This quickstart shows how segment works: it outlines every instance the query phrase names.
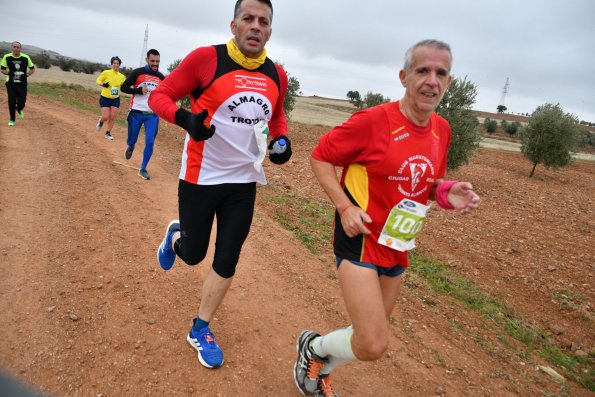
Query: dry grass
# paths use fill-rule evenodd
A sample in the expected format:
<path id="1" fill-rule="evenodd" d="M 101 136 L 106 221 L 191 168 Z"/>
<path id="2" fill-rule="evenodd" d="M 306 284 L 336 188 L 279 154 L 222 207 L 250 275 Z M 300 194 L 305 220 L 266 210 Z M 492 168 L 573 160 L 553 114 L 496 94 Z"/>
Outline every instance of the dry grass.
<path id="1" fill-rule="evenodd" d="M 353 105 L 346 100 L 331 99 L 316 97 L 297 97 L 295 107 L 291 115 L 291 120 L 297 122 L 331 127 L 342 123 L 347 120 L 356 109 Z"/>
<path id="2" fill-rule="evenodd" d="M 89 74 L 70 72 L 64 72 L 58 66 L 53 66 L 49 69 L 45 69 L 37 68 L 35 74 L 30 78 L 29 82 L 64 83 L 78 85 L 90 89 L 97 89 L 99 93 L 99 87 L 95 82 L 100 73 Z"/>

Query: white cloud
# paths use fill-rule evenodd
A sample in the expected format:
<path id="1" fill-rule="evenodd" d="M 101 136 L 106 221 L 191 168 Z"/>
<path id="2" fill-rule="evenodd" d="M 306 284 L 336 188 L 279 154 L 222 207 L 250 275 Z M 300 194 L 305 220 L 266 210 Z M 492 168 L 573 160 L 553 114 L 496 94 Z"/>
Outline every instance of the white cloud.
<path id="1" fill-rule="evenodd" d="M 593 49 L 595 2 L 585 0 L 549 1 L 539 0 L 484 2 L 469 0 L 428 0 L 422 3 L 406 2 L 335 0 L 274 1 L 273 35 L 267 48 L 271 58 L 284 63 L 289 73 L 299 79 L 303 93 L 341 97 L 349 90 L 378 92 L 397 100 L 403 92 L 397 77 L 405 50 L 416 41 L 427 38 L 438 38 L 451 44 L 454 56 L 453 74 L 460 77 L 466 76 L 479 87 L 476 108 L 493 112 L 498 104 L 506 78 L 510 77 L 510 87 L 505 103 L 511 112 L 525 113 L 546 102 L 560 103 L 564 109 L 590 121 L 595 121 L 595 96 L 591 92 L 595 84 L 595 75 L 591 70 L 595 60 Z M 3 22 L 0 26 L 0 40 L 15 40 L 60 52 L 64 55 L 105 63 L 115 54 L 123 58 L 124 65 L 135 66 L 140 62 L 145 26 L 149 25 L 149 48 L 154 47 L 161 51 L 163 69 L 198 46 L 226 42 L 231 35 L 229 28 L 235 1 L 202 2 L 189 0 L 170 2 L 150 0 L 139 1 L 93 0 L 20 0 L 18 8 L 3 7 Z"/>

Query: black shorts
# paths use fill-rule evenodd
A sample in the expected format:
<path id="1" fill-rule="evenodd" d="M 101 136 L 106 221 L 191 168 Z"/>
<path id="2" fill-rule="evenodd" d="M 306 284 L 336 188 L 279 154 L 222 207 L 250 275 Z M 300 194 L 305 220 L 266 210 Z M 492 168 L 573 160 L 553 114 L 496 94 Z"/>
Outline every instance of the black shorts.
<path id="1" fill-rule="evenodd" d="M 177 255 L 186 263 L 190 265 L 196 265 L 204 259 L 208 250 L 213 222 L 216 216 L 217 222 L 217 232 L 213 268 L 217 274 L 224 278 L 228 278 L 234 275 L 242 246 L 249 232 L 253 216 L 256 193 L 256 183 L 245 183 L 210 185 L 197 185 L 180 180 L 178 189 L 179 203 L 179 215 L 181 231 L 181 237 L 174 246 Z"/>
<path id="2" fill-rule="evenodd" d="M 114 98 L 107 98 L 103 96 L 100 96 L 99 101 L 100 107 L 114 107 L 119 108 L 120 106 L 121 100 L 120 102 L 120 97 Z"/>
<path id="3" fill-rule="evenodd" d="M 398 277 L 405 272 L 406 268 L 400 265 L 395 265 L 391 267 L 384 267 L 373 264 L 369 262 L 363 262 L 355 260 L 342 258 L 337 256 L 336 259 L 336 264 L 337 270 L 343 260 L 347 260 L 354 265 L 362 267 L 371 269 L 377 272 L 378 276 Z"/>

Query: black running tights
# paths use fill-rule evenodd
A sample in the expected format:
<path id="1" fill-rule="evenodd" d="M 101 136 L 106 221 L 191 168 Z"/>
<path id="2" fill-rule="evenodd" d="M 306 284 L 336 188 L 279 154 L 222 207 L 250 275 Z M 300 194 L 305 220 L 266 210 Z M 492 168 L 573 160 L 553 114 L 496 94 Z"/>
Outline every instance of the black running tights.
<path id="1" fill-rule="evenodd" d="M 256 183 L 245 183 L 210 185 L 197 185 L 180 180 L 178 189 L 179 203 L 179 215 L 181 231 L 181 238 L 175 242 L 174 247 L 176 253 L 187 265 L 196 265 L 204 259 L 208 249 L 214 218 L 218 219 L 213 269 L 220 277 L 229 278 L 234 275 L 242 246 L 249 232 L 253 216 L 256 193 Z"/>
<path id="2" fill-rule="evenodd" d="M 10 116 L 10 120 L 14 121 L 16 116 L 16 112 L 24 109 L 25 108 L 27 93 L 27 84 L 16 84 L 7 82 L 6 85 L 7 91 L 9 112 Z"/>

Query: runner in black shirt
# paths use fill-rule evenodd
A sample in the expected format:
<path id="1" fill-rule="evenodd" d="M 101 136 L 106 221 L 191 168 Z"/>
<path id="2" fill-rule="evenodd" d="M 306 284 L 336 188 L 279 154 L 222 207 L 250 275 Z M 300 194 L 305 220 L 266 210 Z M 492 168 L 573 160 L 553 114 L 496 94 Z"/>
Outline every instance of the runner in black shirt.
<path id="1" fill-rule="evenodd" d="M 35 71 L 34 65 L 29 56 L 21 52 L 22 46 L 20 42 L 16 41 L 12 43 L 12 53 L 5 54 L 0 63 L 0 72 L 6 76 L 6 84 L 8 96 L 8 102 L 10 117 L 9 126 L 15 126 L 16 114 L 18 113 L 19 117 L 23 119 L 24 115 L 23 110 L 25 106 L 27 93 L 27 77 L 33 74 Z"/>

